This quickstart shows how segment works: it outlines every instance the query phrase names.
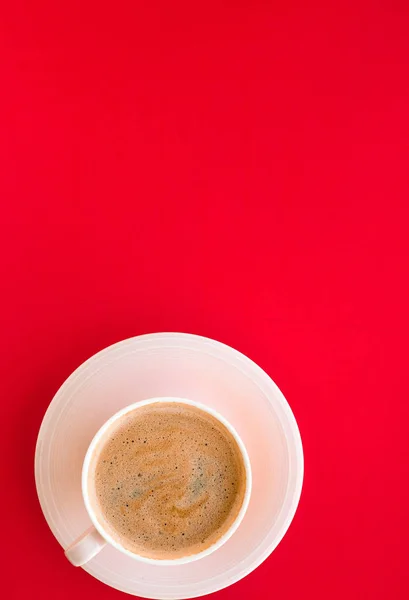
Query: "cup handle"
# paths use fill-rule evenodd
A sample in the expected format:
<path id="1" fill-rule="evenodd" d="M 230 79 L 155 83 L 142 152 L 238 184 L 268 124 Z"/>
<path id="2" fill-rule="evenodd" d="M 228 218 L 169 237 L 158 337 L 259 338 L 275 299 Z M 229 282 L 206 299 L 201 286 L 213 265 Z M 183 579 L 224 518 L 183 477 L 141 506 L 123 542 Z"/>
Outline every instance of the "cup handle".
<path id="1" fill-rule="evenodd" d="M 65 550 L 65 555 L 72 564 L 77 567 L 82 566 L 98 554 L 102 548 L 106 545 L 106 541 L 99 533 L 93 525 L 87 530 Z"/>

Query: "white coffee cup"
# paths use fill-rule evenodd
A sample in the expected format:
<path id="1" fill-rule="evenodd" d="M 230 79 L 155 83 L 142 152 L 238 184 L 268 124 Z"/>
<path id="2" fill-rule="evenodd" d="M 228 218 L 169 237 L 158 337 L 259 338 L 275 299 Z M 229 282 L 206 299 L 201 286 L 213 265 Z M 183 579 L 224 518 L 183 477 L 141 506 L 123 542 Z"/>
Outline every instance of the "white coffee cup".
<path id="1" fill-rule="evenodd" d="M 87 530 L 65 550 L 65 555 L 74 566 L 82 566 L 94 557 L 108 544 L 134 559 L 150 564 L 173 565 L 185 564 L 207 556 L 222 546 L 233 534 L 239 526 L 246 512 L 250 499 L 252 483 L 251 467 L 249 457 L 243 442 L 234 428 L 225 418 L 213 409 L 197 402 L 186 399 L 170 397 L 163 397 L 150 399 L 129 405 L 118 412 L 106 421 L 98 431 L 91 442 L 86 453 L 82 470 L 82 493 L 86 509 L 93 525 Z M 113 423 L 131 411 L 158 402 L 175 403 L 184 404 L 195 407 L 209 414 L 222 423 L 236 441 L 241 453 L 246 474 L 246 486 L 242 505 L 236 518 L 227 531 L 213 544 L 204 550 L 198 553 L 179 558 L 162 560 L 163 559 L 154 559 L 139 555 L 127 549 L 111 537 L 98 520 L 89 498 L 88 487 L 90 465 L 93 454 L 100 440 Z"/>

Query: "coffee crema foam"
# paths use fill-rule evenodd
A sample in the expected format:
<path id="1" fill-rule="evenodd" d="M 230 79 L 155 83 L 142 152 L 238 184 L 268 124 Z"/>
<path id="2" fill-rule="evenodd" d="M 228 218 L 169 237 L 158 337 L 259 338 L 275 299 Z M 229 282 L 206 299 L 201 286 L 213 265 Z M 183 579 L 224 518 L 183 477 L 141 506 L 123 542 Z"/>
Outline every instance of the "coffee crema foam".
<path id="1" fill-rule="evenodd" d="M 142 556 L 157 559 L 174 559 L 198 553 L 215 543 L 230 527 L 238 515 L 243 502 L 246 486 L 246 473 L 241 452 L 235 439 L 222 423 L 209 414 L 193 406 L 175 402 L 163 402 L 136 408 L 115 422 L 105 435 L 94 452 L 89 471 L 88 489 L 92 506 L 99 522 L 112 538 L 128 550 Z"/>

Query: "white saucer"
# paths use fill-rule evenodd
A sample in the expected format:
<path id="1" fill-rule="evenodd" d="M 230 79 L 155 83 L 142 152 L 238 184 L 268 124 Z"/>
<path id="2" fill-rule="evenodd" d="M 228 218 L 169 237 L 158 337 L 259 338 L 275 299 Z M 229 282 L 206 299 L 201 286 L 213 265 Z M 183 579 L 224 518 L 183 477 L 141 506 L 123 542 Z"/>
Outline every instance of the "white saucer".
<path id="1" fill-rule="evenodd" d="M 229 347 L 213 340 L 188 334 L 162 333 L 132 338 L 111 346 L 89 359 L 71 375 L 56 394 L 47 411 L 40 429 L 36 448 L 35 471 L 37 490 L 43 513 L 53 533 L 64 549 L 90 525 L 81 494 L 81 469 L 84 456 L 91 439 L 104 421 L 121 408 L 136 401 L 159 396 L 187 397 L 214 408 L 232 423 L 245 443 L 252 463 L 253 489 L 249 508 L 239 529 L 226 544 L 211 555 L 189 565 L 159 566 L 140 563 L 109 546 L 82 568 L 94 577 L 119 590 L 142 597 L 167 600 L 191 598 L 215 592 L 239 580 L 256 568 L 275 549 L 287 530 L 295 513 L 301 492 L 303 476 L 303 454 L 300 434 L 292 412 L 280 390 L 261 368 L 243 355 Z"/>

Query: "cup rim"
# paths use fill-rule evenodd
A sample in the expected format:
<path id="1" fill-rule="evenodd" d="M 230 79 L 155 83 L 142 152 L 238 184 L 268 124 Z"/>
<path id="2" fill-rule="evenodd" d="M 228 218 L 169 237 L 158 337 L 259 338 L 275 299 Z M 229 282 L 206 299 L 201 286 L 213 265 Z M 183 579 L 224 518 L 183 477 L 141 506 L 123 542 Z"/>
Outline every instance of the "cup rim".
<path id="1" fill-rule="evenodd" d="M 108 543 L 118 550 L 134 559 L 145 563 L 165 566 L 186 564 L 203 558 L 211 554 L 223 545 L 235 533 L 243 519 L 249 505 L 252 487 L 252 475 L 250 459 L 246 448 L 240 436 L 231 423 L 216 410 L 202 403 L 185 398 L 173 397 L 155 397 L 132 403 L 113 414 L 97 431 L 89 445 L 83 461 L 81 480 L 82 493 L 86 509 L 93 525 L 104 539 Z M 174 559 L 156 559 L 142 556 L 127 549 L 111 537 L 102 526 L 96 517 L 89 498 L 87 482 L 92 455 L 99 441 L 103 435 L 115 421 L 133 410 L 157 403 L 180 403 L 198 408 L 209 414 L 222 423 L 233 437 L 238 445 L 242 456 L 246 474 L 246 486 L 243 501 L 239 512 L 230 527 L 219 539 L 206 549 L 198 553 Z"/>

